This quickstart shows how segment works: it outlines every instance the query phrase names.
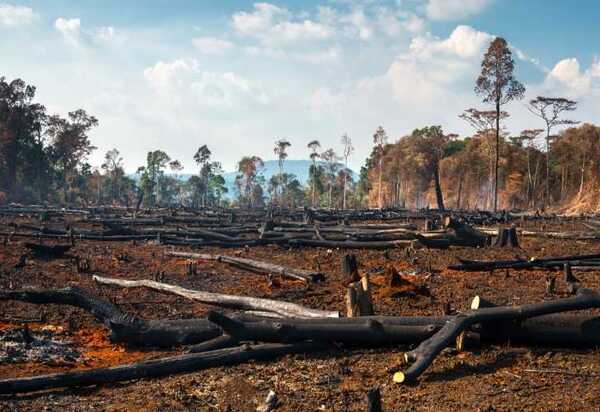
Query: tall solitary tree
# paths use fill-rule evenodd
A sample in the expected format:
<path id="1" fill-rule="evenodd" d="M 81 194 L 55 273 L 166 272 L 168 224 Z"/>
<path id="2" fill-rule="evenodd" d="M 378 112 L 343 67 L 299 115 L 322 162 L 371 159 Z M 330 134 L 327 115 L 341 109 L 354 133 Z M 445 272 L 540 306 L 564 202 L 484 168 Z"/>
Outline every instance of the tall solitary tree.
<path id="1" fill-rule="evenodd" d="M 573 125 L 579 122 L 560 118 L 562 112 L 567 112 L 576 110 L 577 102 L 565 98 L 545 97 L 540 96 L 530 101 L 528 108 L 530 112 L 544 120 L 546 127 L 546 167 L 545 190 L 545 204 L 548 205 L 550 201 L 550 151 L 551 129 L 556 126 L 563 125 Z"/>
<path id="2" fill-rule="evenodd" d="M 344 162 L 345 169 L 343 175 L 343 199 L 342 208 L 346 209 L 347 188 L 348 176 L 349 172 L 348 167 L 348 160 L 350 156 L 354 151 L 354 147 L 353 147 L 351 139 L 346 132 L 341 138 L 341 142 L 343 146 L 343 152 Z"/>
<path id="3" fill-rule="evenodd" d="M 312 177 L 311 182 L 311 203 L 312 207 L 315 207 L 315 189 L 317 173 L 317 164 L 316 162 L 320 155 L 318 152 L 321 146 L 318 140 L 313 140 L 308 143 L 307 147 L 311 150 L 310 157 L 312 161 L 312 167 L 311 173 Z"/>
<path id="4" fill-rule="evenodd" d="M 387 135 L 385 131 L 380 125 L 373 136 L 373 140 L 375 147 L 375 152 L 377 153 L 378 161 L 379 172 L 378 185 L 378 206 L 381 210 L 382 206 L 382 184 L 383 168 L 384 148 L 387 143 Z"/>
<path id="5" fill-rule="evenodd" d="M 525 92 L 525 88 L 520 82 L 516 80 L 513 73 L 514 69 L 514 61 L 510 50 L 506 40 L 500 37 L 496 37 L 491 43 L 481 63 L 481 73 L 476 81 L 475 93 L 483 98 L 483 103 L 491 103 L 495 105 L 496 114 L 495 141 L 494 184 L 494 205 L 493 210 L 496 211 L 498 204 L 498 177 L 501 106 L 513 100 L 523 98 Z"/>

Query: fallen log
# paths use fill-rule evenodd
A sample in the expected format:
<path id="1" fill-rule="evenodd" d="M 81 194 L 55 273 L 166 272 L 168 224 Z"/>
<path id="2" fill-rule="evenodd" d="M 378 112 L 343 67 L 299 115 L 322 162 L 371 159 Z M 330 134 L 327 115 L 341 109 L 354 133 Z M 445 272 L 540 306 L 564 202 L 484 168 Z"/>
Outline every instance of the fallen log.
<path id="1" fill-rule="evenodd" d="M 484 261 L 460 259 L 460 264 L 447 266 L 451 270 L 474 271 L 486 271 L 500 269 L 559 269 L 563 267 L 565 263 L 569 263 L 571 267 L 586 266 L 594 266 L 600 264 L 600 254 L 591 254 L 587 255 L 578 255 L 559 257 L 541 258 L 533 258 L 529 260 L 520 259 L 512 260 L 500 260 Z"/>
<path id="2" fill-rule="evenodd" d="M 387 319 L 383 317 L 379 320 L 375 317 L 364 317 L 352 318 L 352 321 L 342 322 L 337 321 L 345 318 L 318 321 L 297 319 L 270 319 L 254 320 L 249 322 L 242 319 L 235 319 L 216 312 L 209 312 L 208 320 L 221 327 L 227 335 L 238 341 L 289 342 L 308 341 L 374 346 L 393 344 L 407 344 L 421 341 L 433 335 L 442 326 L 439 322 L 427 324 L 424 318 L 422 324 L 401 324 L 402 319 Z M 436 322 L 436 318 L 430 321 Z"/>
<path id="3" fill-rule="evenodd" d="M 271 263 L 244 258 L 222 255 L 216 255 L 182 252 L 167 252 L 167 256 L 217 261 L 226 263 L 236 267 L 259 273 L 268 274 L 275 274 L 309 283 L 314 283 L 324 280 L 324 275 L 319 272 L 310 271 L 299 269 L 291 268 Z"/>
<path id="4" fill-rule="evenodd" d="M 410 247 L 415 241 L 409 240 L 379 241 L 359 242 L 361 241 L 339 241 L 325 240 L 303 239 L 290 239 L 288 244 L 292 246 L 311 247 L 325 247 L 330 248 L 353 249 L 372 249 L 381 250 L 404 247 Z"/>
<path id="5" fill-rule="evenodd" d="M 37 256 L 41 257 L 50 258 L 55 258 L 62 257 L 67 252 L 71 249 L 72 245 L 56 244 L 58 245 L 46 245 L 34 243 L 25 243 L 24 246 Z"/>
<path id="6" fill-rule="evenodd" d="M 193 372 L 212 367 L 238 364 L 251 360 L 267 360 L 294 353 L 306 353 L 324 349 L 324 346 L 311 343 L 296 343 L 294 344 L 264 344 L 251 346 L 247 345 L 204 352 L 174 356 L 112 367 L 36 376 L 30 377 L 0 380 L 0 394 L 12 394 L 68 387 L 79 387 L 134 380 L 154 378 L 176 374 Z"/>
<path id="7" fill-rule="evenodd" d="M 484 308 L 473 310 L 453 316 L 442 328 L 431 337 L 421 342 L 417 348 L 404 354 L 405 360 L 410 366 L 405 372 L 399 371 L 394 374 L 394 381 L 400 383 L 414 381 L 426 370 L 440 352 L 451 343 L 464 331 L 476 324 L 486 322 L 515 321 L 554 313 L 600 307 L 600 294 L 588 289 L 580 289 L 574 297 L 559 299 L 553 301 L 509 307 L 503 306 Z"/>
<path id="8" fill-rule="evenodd" d="M 479 247 L 483 247 L 489 245 L 489 236 L 467 224 L 449 216 L 446 216 L 443 221 L 444 227 L 453 230 L 456 236 L 455 244 L 462 246 Z"/>
<path id="9" fill-rule="evenodd" d="M 150 280 L 127 280 L 103 277 L 99 276 L 93 276 L 93 280 L 101 284 L 110 285 L 114 285 L 126 288 L 134 288 L 143 287 L 162 292 L 173 294 L 204 303 L 230 308 L 244 310 L 254 310 L 272 312 L 289 317 L 311 318 L 334 317 L 339 317 L 339 312 L 313 309 L 292 303 L 274 300 L 242 296 L 237 296 L 186 289 L 179 286 L 162 283 Z"/>
<path id="10" fill-rule="evenodd" d="M 0 301 L 14 300 L 37 304 L 63 304 L 80 308 L 91 314 L 109 329 L 111 341 L 137 346 L 170 347 L 199 343 L 219 336 L 222 332 L 220 328 L 205 319 L 200 318 L 177 320 L 144 320 L 123 312 L 118 307 L 111 303 L 93 296 L 78 287 L 68 287 L 63 289 L 45 290 L 36 289 L 15 291 L 9 290 L 0 290 Z"/>

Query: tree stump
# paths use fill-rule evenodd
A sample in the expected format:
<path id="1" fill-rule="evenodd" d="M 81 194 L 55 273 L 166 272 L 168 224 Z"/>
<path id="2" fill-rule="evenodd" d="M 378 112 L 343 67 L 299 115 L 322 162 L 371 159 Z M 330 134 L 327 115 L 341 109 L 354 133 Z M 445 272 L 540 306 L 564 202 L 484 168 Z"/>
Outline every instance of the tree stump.
<path id="1" fill-rule="evenodd" d="M 519 244 L 517 232 L 515 227 L 507 228 L 509 229 L 500 227 L 498 230 L 496 241 L 493 247 L 510 248 L 518 248 Z"/>
<path id="2" fill-rule="evenodd" d="M 381 402 L 381 398 L 380 389 L 378 388 L 374 388 L 369 390 L 367 394 L 368 404 L 368 412 L 383 412 Z"/>
<path id="3" fill-rule="evenodd" d="M 345 254 L 342 259 L 342 269 L 346 279 L 345 279 L 348 284 L 356 282 L 360 280 L 360 277 L 358 273 L 358 261 L 356 255 L 352 254 Z"/>
<path id="4" fill-rule="evenodd" d="M 374 315 L 374 312 L 372 304 L 371 295 L 370 284 L 368 275 L 365 275 L 357 282 L 352 283 L 348 286 L 346 299 L 347 317 L 352 317 L 369 316 Z"/>

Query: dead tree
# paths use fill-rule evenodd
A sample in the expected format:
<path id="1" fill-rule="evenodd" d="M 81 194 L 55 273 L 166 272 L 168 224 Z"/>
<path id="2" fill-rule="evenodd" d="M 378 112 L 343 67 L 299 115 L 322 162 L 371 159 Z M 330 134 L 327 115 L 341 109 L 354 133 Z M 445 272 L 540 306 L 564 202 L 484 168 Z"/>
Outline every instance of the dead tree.
<path id="1" fill-rule="evenodd" d="M 275 274 L 293 279 L 302 281 L 306 283 L 317 282 L 324 280 L 324 273 L 288 267 L 271 263 L 245 258 L 223 255 L 215 255 L 194 253 L 178 252 L 168 252 L 167 255 L 174 257 L 184 257 L 194 259 L 210 260 L 227 263 L 232 266 L 248 270 L 257 273 L 268 274 Z"/>
<path id="2" fill-rule="evenodd" d="M 235 309 L 248 310 L 271 312 L 282 316 L 308 318 L 333 317 L 339 317 L 339 313 L 334 311 L 326 311 L 308 308 L 297 304 L 287 302 L 243 296 L 230 295 L 193 290 L 186 289 L 176 285 L 172 285 L 150 280 L 127 280 L 103 277 L 97 276 L 93 276 L 93 280 L 100 284 L 109 285 L 114 285 L 126 288 L 136 288 L 143 287 L 165 293 L 173 294 L 204 303 L 216 305 Z"/>

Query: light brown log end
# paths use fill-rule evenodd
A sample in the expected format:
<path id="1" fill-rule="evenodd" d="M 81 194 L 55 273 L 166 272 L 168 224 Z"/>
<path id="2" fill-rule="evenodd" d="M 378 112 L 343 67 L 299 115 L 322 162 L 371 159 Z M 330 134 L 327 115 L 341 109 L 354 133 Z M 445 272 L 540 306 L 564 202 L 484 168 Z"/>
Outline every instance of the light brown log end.
<path id="1" fill-rule="evenodd" d="M 403 372 L 399 371 L 393 374 L 393 382 L 396 383 L 400 383 L 398 384 L 405 382 L 405 375 Z"/>

